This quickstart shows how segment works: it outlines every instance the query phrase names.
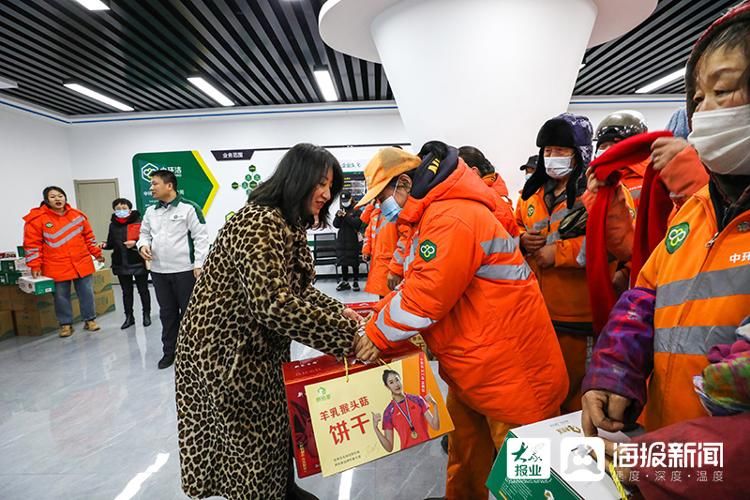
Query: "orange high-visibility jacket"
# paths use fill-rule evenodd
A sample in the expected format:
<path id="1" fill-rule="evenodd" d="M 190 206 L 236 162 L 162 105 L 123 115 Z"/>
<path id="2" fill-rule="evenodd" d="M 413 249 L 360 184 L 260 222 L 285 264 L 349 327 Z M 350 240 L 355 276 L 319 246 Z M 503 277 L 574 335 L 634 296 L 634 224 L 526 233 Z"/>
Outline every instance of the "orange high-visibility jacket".
<path id="1" fill-rule="evenodd" d="M 675 204 L 676 209 L 672 214 L 672 218 L 680 208 L 690 197 L 708 184 L 709 180 L 709 176 L 697 152 L 692 146 L 688 146 L 679 153 L 659 172 L 659 176 L 664 182 L 671 194 L 672 200 Z"/>
<path id="2" fill-rule="evenodd" d="M 520 199 L 516 211 L 516 219 L 521 233 L 529 231 L 539 232 L 547 238 L 547 243 L 556 245 L 555 264 L 552 268 L 542 269 L 531 255 L 528 260 L 537 278 L 551 317 L 553 321 L 577 323 L 590 323 L 592 319 L 585 267 L 585 251 L 584 236 L 561 240 L 558 230 L 561 222 L 571 211 L 567 207 L 565 199 L 556 205 L 550 214 L 544 200 L 544 186 L 527 200 Z M 579 198 L 575 203 L 573 210 L 583 206 L 583 202 Z"/>
<path id="3" fill-rule="evenodd" d="M 512 202 L 508 196 L 508 191 L 505 181 L 497 174 L 484 177 L 483 180 L 488 187 L 492 188 L 493 192 L 497 195 L 495 215 L 511 236 L 518 237 L 520 232 L 515 220 Z"/>
<path id="4" fill-rule="evenodd" d="M 504 181 L 499 175 L 495 174 L 492 176 L 487 176 L 482 179 L 485 184 L 490 187 L 495 198 L 495 208 L 493 213 L 497 219 L 511 236 L 517 238 L 520 234 L 513 211 L 512 203 L 508 197 L 508 191 Z M 391 261 L 389 265 L 389 271 L 395 275 L 403 277 L 405 267 L 408 267 L 409 258 L 413 259 L 413 255 L 406 254 L 409 247 L 411 236 L 411 226 L 408 224 L 399 224 L 398 228 L 399 240 Z"/>
<path id="5" fill-rule="evenodd" d="M 46 204 L 31 210 L 24 218 L 24 246 L 27 265 L 33 270 L 41 270 L 43 275 L 51 278 L 57 282 L 73 280 L 93 274 L 95 270 L 91 256 L 99 258 L 103 252 L 96 245 L 95 237 L 85 214 L 78 210 L 66 205 L 64 215 L 59 215 L 46 206 Z"/>
<path id="6" fill-rule="evenodd" d="M 375 208 L 372 212 L 370 222 L 368 226 L 369 236 L 366 230 L 366 240 L 370 241 L 369 254 L 371 258 L 367 281 L 364 290 L 369 293 L 381 296 L 387 295 L 390 291 L 387 284 L 387 278 L 389 270 L 389 265 L 398 241 L 398 235 L 396 224 L 388 222 L 382 215 L 380 208 Z"/>
<path id="7" fill-rule="evenodd" d="M 536 280 L 513 239 L 493 215 L 495 196 L 461 160 L 456 170 L 420 200 L 409 198 L 399 220 L 413 224 L 413 237 L 408 254 L 413 256 L 401 286 L 378 304 L 378 311 L 366 327 L 366 335 L 384 352 L 419 332 L 439 361 L 441 376 L 465 403 L 488 417 L 507 423 L 526 424 L 556 415 L 567 392 L 568 380 L 561 351 Z"/>
<path id="8" fill-rule="evenodd" d="M 693 388 L 693 376 L 699 375 L 708 364 L 707 353 L 713 345 L 732 343 L 735 338 L 735 330 L 750 311 L 750 210 L 744 212 L 719 233 L 714 206 L 707 185 L 689 199 L 671 222 L 665 240 L 654 251 L 639 275 L 637 286 L 656 290 L 654 322 L 654 367 L 648 388 L 649 394 L 644 416 L 645 427 L 650 431 L 678 422 L 706 415 Z"/>
<path id="9" fill-rule="evenodd" d="M 366 227 L 363 240 L 362 255 L 365 256 L 371 256 L 372 246 L 372 219 L 375 208 L 375 203 L 370 203 L 365 207 L 360 216 L 360 220 L 364 223 Z"/>

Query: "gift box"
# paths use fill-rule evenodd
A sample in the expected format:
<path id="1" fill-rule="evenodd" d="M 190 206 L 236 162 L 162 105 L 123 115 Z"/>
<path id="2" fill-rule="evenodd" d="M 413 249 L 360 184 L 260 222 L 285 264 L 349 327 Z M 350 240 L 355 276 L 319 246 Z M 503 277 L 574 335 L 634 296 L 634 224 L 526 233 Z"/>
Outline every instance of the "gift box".
<path id="1" fill-rule="evenodd" d="M 306 477 L 320 472 L 327 476 L 361 465 L 437 437 L 454 429 L 435 379 L 425 355 L 410 343 L 404 343 L 402 349 L 393 353 L 385 365 L 360 363 L 350 358 L 346 364 L 338 361 L 334 357 L 326 356 L 284 364 L 283 370 L 298 477 Z M 390 382 L 401 395 L 397 395 L 382 382 L 387 370 Z M 391 437 L 389 450 L 378 437 L 378 433 L 385 438 Z"/>
<path id="2" fill-rule="evenodd" d="M 21 276 L 18 280 L 18 286 L 23 292 L 34 295 L 41 295 L 54 292 L 55 288 L 55 282 L 50 278 L 42 276 L 35 278 L 28 276 Z"/>
<path id="3" fill-rule="evenodd" d="M 584 437 L 581 421 L 582 411 L 578 411 L 531 424 L 510 429 L 492 468 L 486 484 L 492 495 L 497 499 L 522 498 L 553 498 L 557 500 L 606 499 L 616 500 L 621 498 L 613 479 L 608 475 L 604 455 L 604 445 L 601 439 Z M 599 430 L 601 436 L 615 442 L 626 442 L 630 438 L 621 432 L 611 433 Z"/>

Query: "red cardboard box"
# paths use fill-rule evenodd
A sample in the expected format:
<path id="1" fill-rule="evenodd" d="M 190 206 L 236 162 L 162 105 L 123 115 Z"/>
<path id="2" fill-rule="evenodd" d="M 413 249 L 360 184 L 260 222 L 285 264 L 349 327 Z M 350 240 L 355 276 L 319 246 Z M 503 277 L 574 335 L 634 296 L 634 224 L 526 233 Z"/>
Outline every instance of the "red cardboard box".
<path id="1" fill-rule="evenodd" d="M 286 363 L 282 364 L 282 369 L 286 392 L 289 418 L 298 476 L 302 478 L 322 472 L 314 439 L 312 422 L 304 389 L 306 385 L 340 377 L 346 374 L 344 362 L 338 362 L 334 356 L 325 355 L 315 358 Z M 355 361 L 353 357 L 348 358 L 349 375 L 374 366 Z M 394 357 L 401 357 L 414 352 L 419 352 L 418 348 L 410 343 L 404 343 L 403 352 L 394 353 Z"/>

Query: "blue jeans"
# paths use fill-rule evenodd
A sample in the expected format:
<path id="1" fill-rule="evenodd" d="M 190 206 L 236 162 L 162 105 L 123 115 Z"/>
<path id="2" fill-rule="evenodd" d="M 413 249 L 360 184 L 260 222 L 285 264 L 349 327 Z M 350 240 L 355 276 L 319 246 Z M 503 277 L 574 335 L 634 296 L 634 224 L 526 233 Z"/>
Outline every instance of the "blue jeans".
<path id="1" fill-rule="evenodd" d="M 73 320 L 71 298 L 71 281 L 55 282 L 54 302 L 55 300 L 55 310 L 58 321 L 61 325 L 68 325 L 72 324 Z M 72 281 L 78 296 L 82 316 L 85 321 L 93 320 L 96 316 L 93 288 L 93 275 L 89 275 Z"/>

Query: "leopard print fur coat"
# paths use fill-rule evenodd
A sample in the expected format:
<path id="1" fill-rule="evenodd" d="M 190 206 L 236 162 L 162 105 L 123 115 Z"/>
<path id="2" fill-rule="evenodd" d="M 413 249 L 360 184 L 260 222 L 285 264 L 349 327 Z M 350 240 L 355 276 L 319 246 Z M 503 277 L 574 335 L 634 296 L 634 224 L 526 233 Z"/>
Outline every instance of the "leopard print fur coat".
<path id="1" fill-rule="evenodd" d="M 281 364 L 289 360 L 290 342 L 294 340 L 329 354 L 342 355 L 349 351 L 357 328 L 356 323 L 342 317 L 343 305 L 313 287 L 314 265 L 304 229 L 288 226 L 278 209 L 248 204 L 226 223 L 212 247 L 181 325 L 175 363 L 176 395 L 182 488 L 191 497 L 200 498 L 217 495 L 232 500 L 256 499 L 267 500 L 284 498 L 291 473 L 290 434 Z"/>

